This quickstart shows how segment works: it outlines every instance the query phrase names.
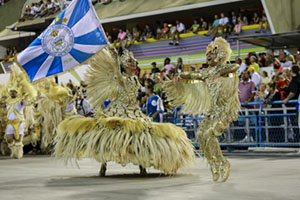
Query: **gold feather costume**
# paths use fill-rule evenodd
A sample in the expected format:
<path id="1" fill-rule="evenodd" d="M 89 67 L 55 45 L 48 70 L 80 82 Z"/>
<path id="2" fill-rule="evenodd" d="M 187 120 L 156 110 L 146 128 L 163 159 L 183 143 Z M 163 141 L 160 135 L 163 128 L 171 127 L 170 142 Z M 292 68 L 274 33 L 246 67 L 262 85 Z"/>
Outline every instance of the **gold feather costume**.
<path id="1" fill-rule="evenodd" d="M 52 144 L 56 135 L 56 129 L 58 125 L 63 119 L 63 111 L 65 110 L 66 106 L 73 97 L 70 90 L 55 83 L 53 79 L 44 79 L 37 87 L 39 94 L 35 100 L 35 104 L 33 109 L 34 113 L 35 122 L 34 123 L 34 129 L 38 136 L 41 140 L 41 149 L 45 154 L 49 151 L 50 144 Z"/>
<path id="2" fill-rule="evenodd" d="M 153 167 L 167 174 L 172 173 L 176 173 L 178 169 L 194 162 L 194 154 L 193 147 L 183 130 L 172 124 L 164 123 L 153 123 L 150 118 L 146 116 L 141 112 L 136 100 L 139 83 L 137 77 L 126 74 L 121 74 L 119 66 L 119 58 L 114 51 L 106 47 L 95 55 L 93 59 L 89 61 L 90 67 L 86 75 L 87 89 L 87 96 L 91 102 L 98 111 L 94 118 L 87 118 L 80 116 L 75 116 L 65 120 L 59 126 L 54 155 L 58 158 L 69 160 L 73 158 L 80 159 L 85 157 L 92 158 L 103 164 L 110 161 L 114 161 L 124 166 L 130 162 L 143 168 Z M 108 99 L 113 100 L 105 110 L 103 115 L 101 108 L 103 104 Z M 121 58 L 123 62 L 134 56 L 127 51 Z"/>
<path id="3" fill-rule="evenodd" d="M 11 71 L 9 80 L 6 87 L 8 93 L 13 91 L 17 92 L 15 98 L 8 95 L 8 97 L 5 101 L 7 106 L 7 122 L 6 131 L 10 131 L 5 134 L 14 134 L 13 139 L 11 142 L 6 138 L 8 141 L 8 146 L 11 151 L 11 157 L 18 158 L 23 157 L 23 146 L 22 139 L 23 141 L 23 136 L 20 131 L 22 131 L 26 121 L 26 119 L 23 113 L 23 109 L 27 102 L 36 97 L 36 91 L 23 72 L 16 64 L 12 64 L 10 67 L 12 71 Z"/>
<path id="4" fill-rule="evenodd" d="M 184 105 L 182 111 L 195 114 L 204 114 L 205 116 L 200 125 L 197 132 L 197 136 L 201 149 L 211 168 L 213 176 L 213 180 L 216 182 L 221 174 L 222 181 L 226 181 L 229 175 L 230 163 L 222 154 L 217 137 L 218 136 L 222 135 L 224 129 L 228 128 L 231 122 L 238 119 L 238 113 L 240 109 L 240 103 L 238 97 L 238 89 L 239 77 L 235 72 L 240 66 L 233 64 L 225 64 L 230 59 L 231 51 L 229 44 L 223 38 L 216 38 L 207 48 L 207 53 L 214 54 L 216 55 L 215 62 L 219 64 L 194 72 L 184 72 L 179 75 L 181 79 L 178 82 L 170 81 L 165 84 L 164 88 L 170 101 L 176 106 Z"/>

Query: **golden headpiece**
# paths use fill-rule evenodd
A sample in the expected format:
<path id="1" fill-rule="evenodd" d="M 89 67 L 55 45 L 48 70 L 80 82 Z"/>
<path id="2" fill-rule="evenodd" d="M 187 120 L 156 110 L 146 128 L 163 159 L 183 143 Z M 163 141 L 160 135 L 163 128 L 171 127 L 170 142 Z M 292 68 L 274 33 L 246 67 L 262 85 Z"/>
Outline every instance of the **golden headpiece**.
<path id="1" fill-rule="evenodd" d="M 28 80 L 24 72 L 14 63 L 15 64 L 10 65 L 11 70 L 9 81 L 8 81 L 6 89 L 8 94 L 9 94 L 9 92 L 13 90 L 17 91 L 17 94 L 18 98 L 24 98 L 22 97 L 29 98 L 34 98 L 37 94 L 36 90 L 34 88 L 30 82 Z"/>
<path id="2" fill-rule="evenodd" d="M 127 62 L 130 58 L 131 59 L 135 60 L 133 53 L 129 51 L 126 49 L 123 51 L 123 53 L 120 58 L 121 63 L 124 68 L 127 68 Z"/>
<path id="3" fill-rule="evenodd" d="M 215 40 L 208 45 L 206 53 L 210 52 L 215 53 L 217 54 L 216 61 L 221 61 L 222 65 L 223 64 L 230 60 L 231 55 L 232 53 L 232 49 L 231 51 L 230 45 L 226 40 L 221 37 L 216 37 Z"/>

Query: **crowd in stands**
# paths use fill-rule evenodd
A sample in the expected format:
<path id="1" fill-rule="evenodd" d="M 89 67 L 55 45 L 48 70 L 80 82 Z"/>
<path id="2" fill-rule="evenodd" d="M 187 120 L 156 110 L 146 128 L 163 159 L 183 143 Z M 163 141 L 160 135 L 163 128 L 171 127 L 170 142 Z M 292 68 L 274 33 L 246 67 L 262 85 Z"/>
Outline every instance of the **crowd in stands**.
<path id="1" fill-rule="evenodd" d="M 10 0 L 0 0 L 0 6 L 2 6 Z"/>
<path id="2" fill-rule="evenodd" d="M 193 24 L 188 29 L 182 21 L 178 20 L 174 23 L 170 23 L 166 21 L 162 23 L 159 21 L 157 21 L 155 26 L 151 26 L 147 23 L 144 27 L 136 26 L 131 29 L 114 28 L 113 27 L 111 31 L 107 31 L 106 33 L 110 42 L 115 44 L 119 43 L 123 48 L 129 47 L 131 45 L 136 41 L 141 42 L 151 38 L 159 40 L 160 39 L 171 39 L 169 45 L 179 45 L 180 34 L 189 32 L 197 34 L 201 31 L 207 31 L 206 36 L 212 36 L 212 38 L 219 36 L 220 32 L 222 37 L 226 38 L 234 33 L 236 35 L 240 34 L 244 25 L 259 24 L 259 28 L 258 33 L 265 32 L 268 30 L 268 22 L 264 11 L 260 17 L 256 12 L 251 16 L 243 16 L 242 13 L 237 15 L 236 12 L 232 11 L 227 15 L 223 13 L 213 15 L 215 16 L 213 21 L 206 20 L 204 17 L 200 17 L 193 20 Z"/>
<path id="3" fill-rule="evenodd" d="M 46 17 L 52 15 L 65 8 L 73 1 L 71 0 L 66 0 L 62 2 L 60 2 L 57 0 L 42 0 L 36 3 L 32 3 L 31 5 L 27 5 L 22 17 L 18 20 L 21 21 L 36 19 L 38 17 Z"/>

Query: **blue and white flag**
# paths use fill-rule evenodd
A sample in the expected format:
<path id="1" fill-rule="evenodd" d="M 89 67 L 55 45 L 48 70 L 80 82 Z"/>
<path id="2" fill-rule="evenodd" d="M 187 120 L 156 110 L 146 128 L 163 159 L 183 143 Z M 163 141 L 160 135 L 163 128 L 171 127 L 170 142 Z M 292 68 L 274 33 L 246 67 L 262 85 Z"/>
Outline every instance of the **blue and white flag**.
<path id="1" fill-rule="evenodd" d="M 39 80 L 46 77 L 66 71 L 85 61 L 108 44 L 105 34 L 90 0 L 73 0 L 71 4 L 57 16 L 50 26 L 23 51 L 17 56 L 17 61 L 24 69 L 26 71 L 31 82 Z"/>

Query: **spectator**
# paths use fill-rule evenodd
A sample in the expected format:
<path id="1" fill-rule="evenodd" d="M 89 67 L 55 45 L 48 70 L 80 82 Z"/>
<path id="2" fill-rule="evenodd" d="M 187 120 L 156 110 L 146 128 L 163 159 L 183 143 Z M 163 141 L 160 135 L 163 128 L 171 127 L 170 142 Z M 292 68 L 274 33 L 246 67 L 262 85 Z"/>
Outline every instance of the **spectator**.
<path id="1" fill-rule="evenodd" d="M 299 129 L 300 127 L 300 115 L 299 108 L 300 100 L 300 96 L 299 94 L 298 101 L 296 109 L 297 111 L 297 115 L 296 119 L 298 123 Z M 298 152 L 299 154 L 300 152 L 300 151 Z"/>
<path id="2" fill-rule="evenodd" d="M 172 62 L 171 61 L 170 58 L 167 57 L 164 61 L 164 67 L 162 68 L 162 72 L 166 72 L 165 73 L 167 76 L 169 74 L 170 70 L 176 69 L 174 65 L 170 63 Z"/>
<path id="3" fill-rule="evenodd" d="M 240 17 L 238 17 L 237 20 L 237 22 L 235 26 L 235 35 L 239 35 L 240 34 L 242 29 L 243 23 Z"/>
<path id="4" fill-rule="evenodd" d="M 235 61 L 237 65 L 238 64 L 240 67 L 238 70 L 239 75 L 241 75 L 241 73 L 247 69 L 247 67 L 245 63 L 243 63 L 241 58 L 237 57 L 236 57 Z"/>
<path id="5" fill-rule="evenodd" d="M 172 42 L 169 44 L 174 44 L 174 41 L 175 43 L 175 45 L 179 45 L 180 34 L 185 32 L 185 25 L 181 22 L 178 20 L 176 20 L 176 27 L 175 31 L 171 31 L 172 35 Z M 177 40 L 176 38 L 177 36 Z M 175 41 L 176 40 L 176 43 Z"/>
<path id="6" fill-rule="evenodd" d="M 71 3 L 73 1 L 71 0 L 65 0 L 64 3 L 64 8 L 68 7 Z"/>
<path id="7" fill-rule="evenodd" d="M 225 37 L 225 38 L 229 35 L 231 34 L 231 30 L 232 28 L 230 24 L 229 19 L 228 17 L 223 14 L 225 13 L 221 13 L 221 17 L 219 21 L 219 26 L 221 29 L 223 37 Z"/>
<path id="8" fill-rule="evenodd" d="M 159 74 L 155 74 L 154 80 L 155 78 L 154 91 L 155 93 L 160 95 L 161 97 L 162 95 L 161 96 L 162 89 L 162 83 L 161 78 Z"/>
<path id="9" fill-rule="evenodd" d="M 158 95 L 154 93 L 153 88 L 153 86 L 148 86 L 146 91 L 147 97 L 148 95 L 147 106 L 147 115 L 152 118 L 153 121 L 156 122 L 162 122 L 162 119 L 160 113 L 162 113 L 164 112 L 164 108 L 162 100 Z"/>
<path id="10" fill-rule="evenodd" d="M 256 100 L 254 101 L 261 101 L 265 102 L 266 99 L 268 95 L 267 86 L 266 84 L 262 84 L 259 86 L 259 90 L 257 91 L 254 99 Z M 266 106 L 267 105 L 263 105 L 264 109 Z"/>
<path id="11" fill-rule="evenodd" d="M 256 33 L 262 33 L 262 32 L 266 33 L 269 25 L 268 22 L 265 12 L 263 10 L 263 15 L 261 19 L 260 18 L 259 26 L 260 24 L 259 31 L 256 31 Z"/>
<path id="12" fill-rule="evenodd" d="M 270 80 L 268 76 L 268 72 L 266 71 L 262 71 L 262 79 L 261 83 L 267 85 L 270 83 Z"/>
<path id="13" fill-rule="evenodd" d="M 165 23 L 164 22 L 163 27 L 161 31 L 161 34 L 159 38 L 168 38 L 169 36 L 169 32 L 170 30 L 167 23 Z"/>
<path id="14" fill-rule="evenodd" d="M 249 23 L 248 24 L 248 19 L 245 15 L 242 19 L 242 24 L 244 25 L 248 25 Z"/>
<path id="15" fill-rule="evenodd" d="M 250 73 L 251 77 L 251 81 L 252 81 L 254 82 L 257 89 L 258 89 L 261 82 L 261 78 L 260 74 L 257 73 L 254 67 L 250 66 L 248 69 L 248 70 Z"/>
<path id="16" fill-rule="evenodd" d="M 126 37 L 127 35 L 125 31 L 122 30 L 124 29 L 119 29 L 119 32 L 117 40 L 114 41 L 114 46 L 116 46 L 116 43 L 119 43 L 119 47 L 120 46 L 124 49 L 126 45 L 127 41 L 127 37 Z"/>
<path id="17" fill-rule="evenodd" d="M 214 35 L 215 38 L 218 32 L 219 22 L 219 18 L 217 14 L 214 15 L 214 20 L 212 26 L 211 25 L 207 34 L 203 34 L 206 36 L 210 36 L 208 35 L 212 34 Z"/>
<path id="18" fill-rule="evenodd" d="M 193 24 L 190 28 L 189 31 L 195 33 L 193 34 L 197 34 L 200 29 L 200 25 L 196 19 L 193 20 Z"/>
<path id="19" fill-rule="evenodd" d="M 230 23 L 232 27 L 236 27 L 235 26 L 238 22 L 238 18 L 233 10 L 231 13 L 231 16 Z"/>
<path id="20" fill-rule="evenodd" d="M 268 87 L 268 94 L 265 99 L 264 102 L 268 104 L 269 104 L 273 101 L 281 100 L 280 93 L 276 88 L 276 84 L 274 82 L 270 82 L 267 87 Z M 277 104 L 273 104 L 272 107 L 273 108 L 281 107 L 281 105 Z"/>
<path id="21" fill-rule="evenodd" d="M 206 21 L 205 21 L 203 17 L 200 17 L 200 30 L 203 31 L 207 30 L 208 26 Z"/>
<path id="22" fill-rule="evenodd" d="M 286 104 L 289 100 L 294 99 L 298 99 L 298 97 L 300 93 L 300 75 L 299 71 L 300 71 L 298 66 L 296 65 L 294 65 L 291 70 L 292 80 L 289 85 L 287 89 L 287 96 L 283 101 L 284 104 Z"/>
<path id="23" fill-rule="evenodd" d="M 162 32 L 161 26 L 159 21 L 156 21 L 156 30 L 155 35 L 156 33 L 155 37 L 156 39 L 160 39 Z"/>
<path id="24" fill-rule="evenodd" d="M 144 26 L 146 27 L 145 28 L 142 35 L 141 40 L 142 41 L 144 41 L 148 39 L 148 38 L 152 38 L 153 36 L 153 32 L 148 24 Z"/>
<path id="25" fill-rule="evenodd" d="M 55 10 L 55 13 L 60 10 L 63 10 L 63 5 L 61 4 L 60 3 L 58 0 L 54 0 L 53 2 Z"/>
<path id="26" fill-rule="evenodd" d="M 55 9 L 54 3 L 51 2 L 51 0 L 48 0 L 47 3 L 47 14 L 48 16 L 54 14 L 56 11 L 56 7 Z"/>
<path id="27" fill-rule="evenodd" d="M 31 13 L 31 9 L 29 5 L 27 5 L 25 9 L 25 11 L 23 15 L 19 20 L 21 22 L 25 22 L 23 21 L 27 20 L 31 19 L 32 14 Z"/>
<path id="28" fill-rule="evenodd" d="M 181 57 L 178 57 L 177 60 L 176 71 L 177 73 L 182 72 L 183 66 L 183 61 Z"/>
<path id="29" fill-rule="evenodd" d="M 253 67 L 257 73 L 260 73 L 260 67 L 257 63 L 257 58 L 255 56 L 251 56 L 250 59 L 251 64 L 250 67 Z"/>
<path id="30" fill-rule="evenodd" d="M 258 62 L 259 66 L 264 67 L 266 67 L 266 54 L 264 53 L 259 53 Z"/>
<path id="31" fill-rule="evenodd" d="M 260 19 L 257 13 L 255 12 L 253 17 L 252 20 L 252 24 L 259 24 L 260 20 Z"/>
<path id="32" fill-rule="evenodd" d="M 157 66 L 156 62 L 153 62 L 151 63 L 152 67 L 151 73 L 153 74 L 160 73 L 159 67 L 158 69 Z"/>
<path id="33" fill-rule="evenodd" d="M 289 80 L 286 80 L 282 74 L 282 72 L 277 72 L 275 76 L 274 77 L 274 81 L 276 84 L 276 88 L 277 90 L 280 94 L 280 99 L 283 100 L 284 100 L 284 99 L 286 95 L 287 89 L 288 84 L 289 86 Z"/>
<path id="34" fill-rule="evenodd" d="M 112 43 L 112 36 L 107 32 L 106 31 L 106 36 L 108 41 L 110 42 L 108 43 Z"/>
<path id="35" fill-rule="evenodd" d="M 78 90 L 77 94 L 77 98 L 75 103 L 75 107 L 77 111 L 77 113 L 86 117 L 90 117 L 94 114 L 92 106 L 89 102 L 85 99 L 84 98 L 80 90 L 79 92 Z"/>
<path id="36" fill-rule="evenodd" d="M 131 44 L 135 44 L 133 43 L 137 40 L 138 42 L 140 37 L 140 32 L 138 31 L 138 27 L 134 27 L 133 29 L 132 36 L 130 43 Z"/>
<path id="37" fill-rule="evenodd" d="M 250 80 L 250 73 L 247 71 L 243 71 L 241 76 L 242 80 L 239 84 L 238 89 L 239 87 L 239 99 L 242 104 L 242 101 L 245 105 L 245 106 L 250 102 L 254 100 L 255 93 L 256 91 L 255 87 L 255 83 L 254 82 Z"/>

